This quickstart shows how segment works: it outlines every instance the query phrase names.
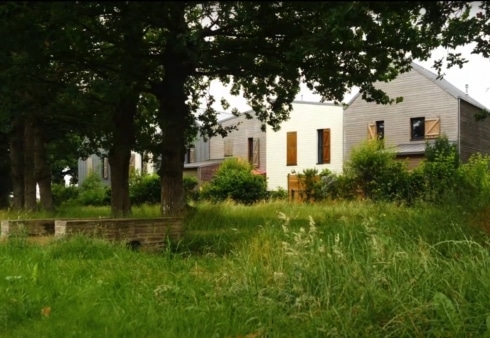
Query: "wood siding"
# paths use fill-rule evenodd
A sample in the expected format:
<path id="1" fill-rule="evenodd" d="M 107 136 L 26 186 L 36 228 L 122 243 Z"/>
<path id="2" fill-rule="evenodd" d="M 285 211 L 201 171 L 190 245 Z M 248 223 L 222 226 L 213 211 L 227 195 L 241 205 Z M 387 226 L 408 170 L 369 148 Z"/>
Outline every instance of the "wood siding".
<path id="1" fill-rule="evenodd" d="M 369 125 L 378 121 L 384 121 L 384 139 L 387 147 L 395 146 L 401 144 L 420 143 L 425 144 L 425 140 L 411 141 L 410 118 L 421 117 L 428 119 L 439 118 L 440 133 L 446 135 L 450 141 L 456 141 L 458 136 L 458 100 L 449 94 L 436 84 L 414 69 L 409 72 L 402 74 L 392 82 L 376 84 L 376 87 L 385 90 L 391 98 L 403 96 L 403 102 L 390 105 L 381 105 L 367 102 L 358 96 L 344 112 L 344 161 L 349 161 L 351 150 L 369 138 Z"/>
<path id="2" fill-rule="evenodd" d="M 256 153 L 254 162 L 258 165 L 257 169 L 265 172 L 267 163 L 266 158 L 266 133 L 261 130 L 262 123 L 257 118 L 248 119 L 243 115 L 239 116 L 226 119 L 220 121 L 220 124 L 226 127 L 238 124 L 238 129 L 231 132 L 224 138 L 220 136 L 211 137 L 209 141 L 210 157 L 211 160 L 218 159 L 223 159 L 225 156 L 225 143 L 229 145 L 233 149 L 227 149 L 227 154 L 231 153 L 233 157 L 242 159 L 248 162 L 249 158 L 249 138 L 256 140 L 258 139 L 255 150 Z"/>
<path id="3" fill-rule="evenodd" d="M 466 162 L 472 154 L 477 153 L 477 152 L 484 155 L 490 155 L 490 116 L 481 121 L 475 121 L 475 114 L 481 112 L 481 109 L 461 99 L 460 112 L 460 132 L 461 136 L 460 141 L 460 157 L 462 161 Z"/>

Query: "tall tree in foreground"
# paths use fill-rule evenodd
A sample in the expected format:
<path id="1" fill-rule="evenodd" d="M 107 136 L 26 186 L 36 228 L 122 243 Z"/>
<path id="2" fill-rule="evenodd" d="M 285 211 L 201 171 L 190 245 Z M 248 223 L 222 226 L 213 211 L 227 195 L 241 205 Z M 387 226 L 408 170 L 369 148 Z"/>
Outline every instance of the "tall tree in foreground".
<path id="1" fill-rule="evenodd" d="M 388 81 L 408 70 L 413 59 L 428 59 L 432 50 L 440 45 L 440 33 L 444 31 L 448 19 L 457 15 L 465 6 L 465 2 L 404 2 L 155 2 L 147 6 L 154 15 L 150 22 L 155 33 L 152 57 L 159 62 L 151 78 L 152 92 L 159 101 L 158 121 L 162 131 L 161 154 L 163 164 L 160 171 L 162 194 L 161 199 L 163 215 L 181 214 L 184 206 L 182 179 L 186 135 L 194 119 L 200 120 L 202 132 L 211 135 L 227 133 L 217 125 L 216 113 L 210 106 L 201 114 L 197 113 L 198 101 L 204 98 L 210 103 L 216 99 L 207 93 L 209 81 L 215 79 L 231 85 L 231 94 L 236 95 L 242 92 L 257 118 L 277 130 L 292 108 L 291 103 L 299 91 L 301 81 L 326 100 L 341 101 L 345 93 L 354 86 L 358 86 L 364 99 L 386 104 L 396 101 L 372 85 L 377 81 Z"/>

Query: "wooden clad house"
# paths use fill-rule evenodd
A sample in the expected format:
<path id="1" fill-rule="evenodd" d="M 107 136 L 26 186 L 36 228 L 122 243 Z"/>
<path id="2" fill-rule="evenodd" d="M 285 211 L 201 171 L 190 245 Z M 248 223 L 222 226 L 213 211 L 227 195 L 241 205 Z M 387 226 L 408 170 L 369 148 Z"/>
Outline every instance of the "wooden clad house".
<path id="1" fill-rule="evenodd" d="M 352 149 L 364 141 L 375 138 L 384 138 L 386 148 L 394 149 L 399 159 L 408 159 L 410 168 L 418 165 L 424 157 L 425 147 L 426 142 L 443 135 L 456 145 L 461 159 L 466 162 L 472 153 L 490 154 L 490 119 L 475 121 L 475 114 L 481 114 L 486 108 L 468 95 L 454 86 L 444 79 L 437 79 L 437 75 L 413 62 L 411 71 L 401 74 L 391 82 L 375 84 L 377 88 L 384 90 L 391 98 L 403 96 L 403 101 L 397 104 L 383 105 L 364 101 L 359 94 L 353 98 L 344 111 L 343 127 L 344 131 L 344 161 L 349 160 Z"/>
<path id="2" fill-rule="evenodd" d="M 261 130 L 262 123 L 257 118 L 247 119 L 245 113 L 238 116 L 231 116 L 218 122 L 225 127 L 236 125 L 237 129 L 232 131 L 225 137 L 217 136 L 210 138 L 210 160 L 223 160 L 227 158 L 239 158 L 252 164 L 256 172 L 261 173 L 265 173 L 267 164 L 266 157 L 266 133 Z"/>

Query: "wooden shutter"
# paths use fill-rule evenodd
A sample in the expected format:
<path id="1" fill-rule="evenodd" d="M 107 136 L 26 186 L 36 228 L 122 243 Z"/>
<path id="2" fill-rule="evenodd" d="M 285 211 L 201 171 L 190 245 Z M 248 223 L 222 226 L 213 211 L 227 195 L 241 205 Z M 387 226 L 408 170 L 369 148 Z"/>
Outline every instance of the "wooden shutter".
<path id="1" fill-rule="evenodd" d="M 233 156 L 233 140 L 231 139 L 225 139 L 224 142 L 224 157 L 229 157 Z"/>
<path id="2" fill-rule="evenodd" d="M 439 137 L 440 133 L 440 118 L 432 118 L 428 119 L 425 119 L 425 138 L 427 139 L 431 139 Z"/>
<path id="3" fill-rule="evenodd" d="M 297 133 L 295 132 L 288 132 L 287 135 L 287 165 L 297 165 Z"/>
<path id="4" fill-rule="evenodd" d="M 259 167 L 260 165 L 259 140 L 259 138 L 254 138 L 253 141 L 253 156 L 252 163 L 254 167 Z"/>
<path id="5" fill-rule="evenodd" d="M 322 147 L 323 153 L 323 163 L 330 163 L 331 159 L 330 141 L 330 129 L 324 129 L 323 132 L 323 143 Z"/>
<path id="6" fill-rule="evenodd" d="M 368 125 L 368 140 L 373 140 L 377 138 L 377 134 L 376 123 L 374 122 L 369 122 Z"/>

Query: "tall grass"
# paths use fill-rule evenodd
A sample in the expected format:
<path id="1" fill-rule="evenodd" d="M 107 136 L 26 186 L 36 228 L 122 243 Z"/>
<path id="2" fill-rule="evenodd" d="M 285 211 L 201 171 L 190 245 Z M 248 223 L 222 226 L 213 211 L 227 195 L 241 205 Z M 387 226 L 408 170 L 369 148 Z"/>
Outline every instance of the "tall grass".
<path id="1" fill-rule="evenodd" d="M 0 247 L 0 336 L 21 337 L 330 337 L 452 337 L 488 335 L 490 318 L 490 261 L 487 236 L 469 223 L 467 215 L 455 208 L 438 209 L 423 205 L 409 208 L 387 204 L 359 202 L 305 205 L 279 202 L 245 206 L 230 203 L 197 205 L 196 213 L 186 220 L 186 234 L 183 242 L 157 255 L 130 251 L 123 247 L 81 237 L 55 241 L 45 246 L 29 244 L 22 238 L 12 238 Z"/>

